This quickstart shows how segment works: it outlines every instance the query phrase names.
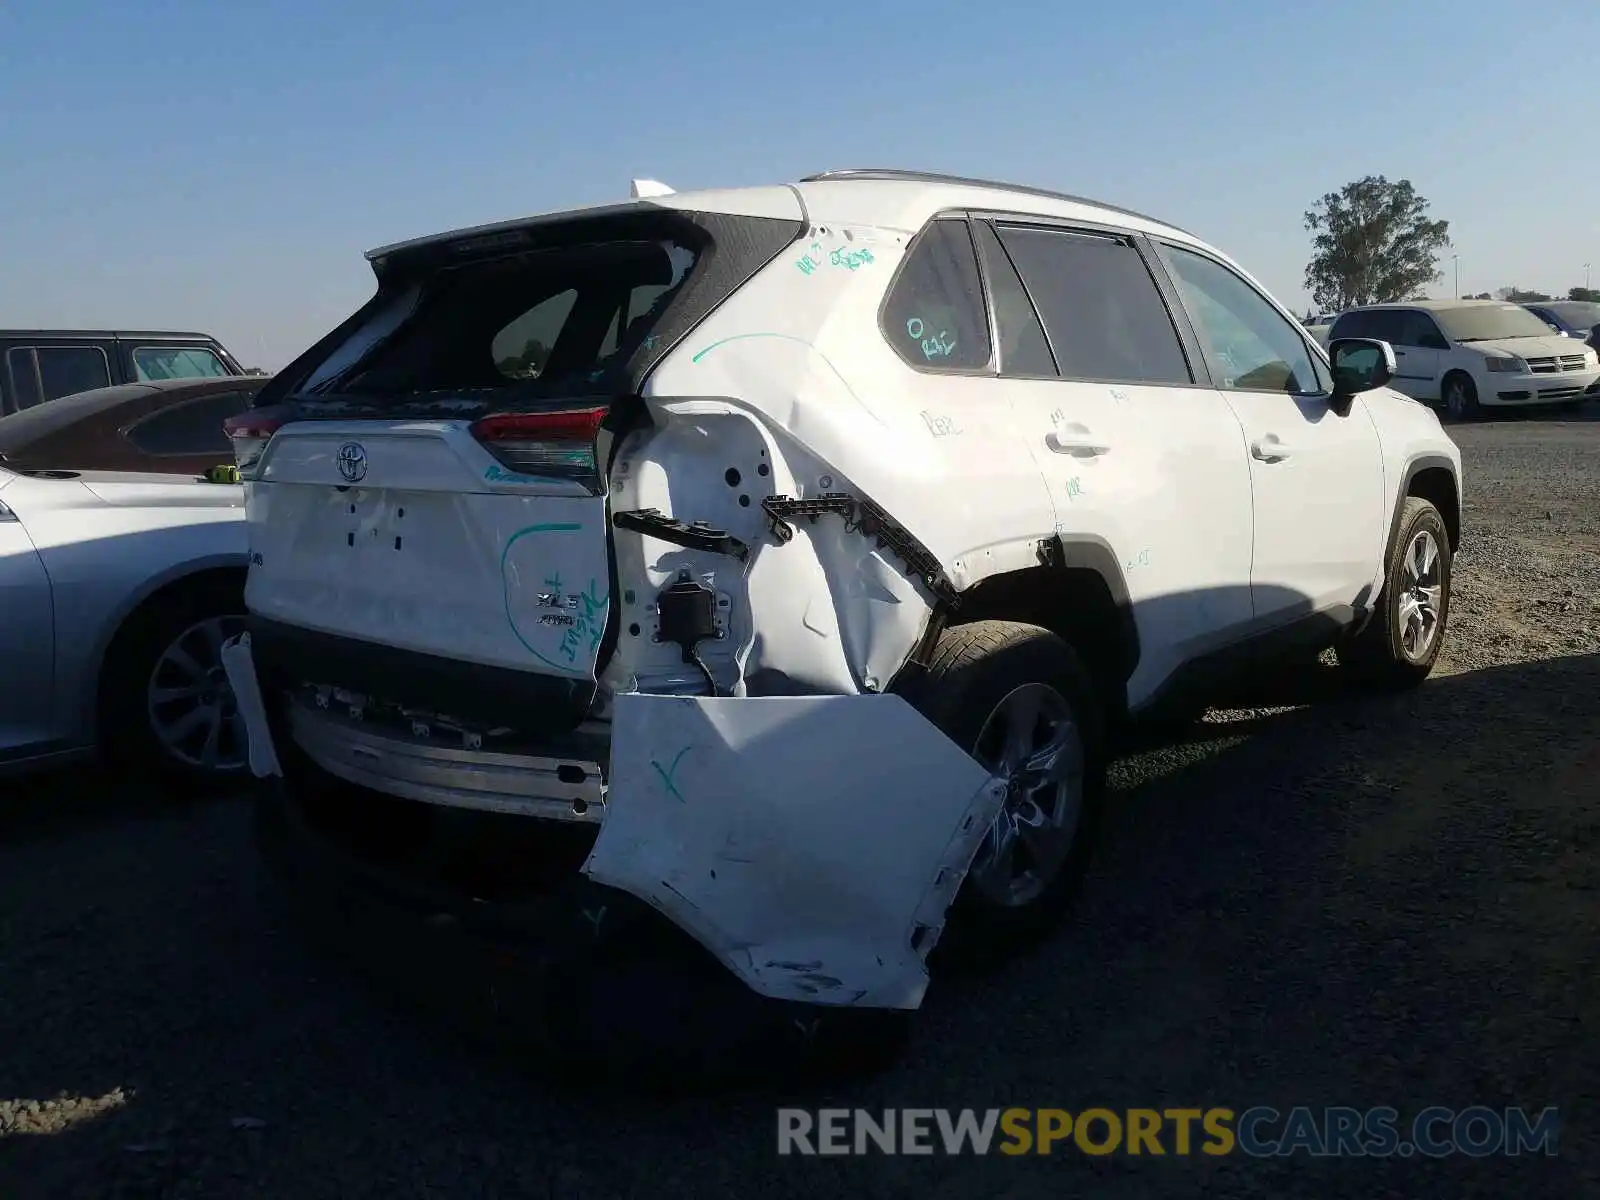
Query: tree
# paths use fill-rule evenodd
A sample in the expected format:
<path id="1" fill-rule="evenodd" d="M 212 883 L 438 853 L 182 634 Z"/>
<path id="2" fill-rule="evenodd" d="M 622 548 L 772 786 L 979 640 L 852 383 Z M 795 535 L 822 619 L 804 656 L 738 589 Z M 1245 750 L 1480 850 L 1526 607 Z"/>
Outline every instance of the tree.
<path id="1" fill-rule="evenodd" d="M 1600 289 L 1593 289 L 1585 287 L 1574 287 L 1569 290 L 1567 298 L 1571 301 L 1590 302 L 1600 303 Z"/>
<path id="2" fill-rule="evenodd" d="M 1391 182 L 1381 175 L 1364 177 L 1322 197 L 1304 216 L 1305 227 L 1313 233 L 1313 254 L 1305 273 L 1305 286 L 1323 310 L 1341 311 L 1366 304 L 1400 301 L 1443 279 L 1437 263 L 1441 252 L 1449 247 L 1448 222 L 1427 220 L 1428 203 L 1407 179 Z"/>
<path id="3" fill-rule="evenodd" d="M 1553 297 L 1536 290 L 1525 290 L 1515 286 L 1498 288 L 1496 295 L 1501 300 L 1516 303 L 1528 303 L 1548 301 Z"/>

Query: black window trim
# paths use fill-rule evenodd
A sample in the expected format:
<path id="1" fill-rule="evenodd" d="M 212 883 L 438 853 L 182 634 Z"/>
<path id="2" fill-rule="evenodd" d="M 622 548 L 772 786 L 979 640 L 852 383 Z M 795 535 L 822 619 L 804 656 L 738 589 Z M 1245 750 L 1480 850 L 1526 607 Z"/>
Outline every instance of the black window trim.
<path id="1" fill-rule="evenodd" d="M 1168 250 L 1181 250 L 1205 259 L 1230 274 L 1284 319 L 1307 352 L 1318 378 L 1319 390 L 1312 392 L 1287 392 L 1280 389 L 1254 388 L 1241 388 L 1223 385 L 1221 375 L 1210 361 L 1209 355 L 1201 354 L 1207 365 L 1211 386 L 1222 392 L 1236 392 L 1244 394 L 1291 396 L 1311 399 L 1330 396 L 1332 387 L 1332 374 L 1327 353 L 1315 339 L 1307 336 L 1303 325 L 1234 267 L 1203 247 L 1163 238 L 1151 239 L 1162 268 L 1193 329 L 1193 317 L 1189 316 L 1175 282 L 1175 269 L 1167 261 Z"/>
<path id="2" fill-rule="evenodd" d="M 1166 387 L 1188 389 L 1212 387 L 1210 369 L 1201 350 L 1201 345 L 1177 294 L 1147 235 L 1117 224 L 1006 210 L 983 209 L 971 211 L 971 219 L 996 225 L 1012 225 L 1114 238 L 1131 244 L 1149 273 L 1175 332 L 1191 378 L 1190 382 L 1104 380 L 1059 374 L 1059 358 L 1041 314 L 1040 319 L 1052 357 L 1058 363 L 1058 375 L 1051 377 L 1014 375 L 1006 377 L 1032 379 L 1050 378 L 1069 383 L 1086 383 L 1109 386 Z M 1037 314 L 1038 306 L 1023 279 L 1023 286 Z M 1022 272 L 1013 267 L 1021 281 Z"/>
<path id="3" fill-rule="evenodd" d="M 1035 374 L 1007 369 L 1002 349 L 997 307 L 994 301 L 988 256 L 974 234 L 973 239 L 978 252 L 980 272 L 984 280 L 984 296 L 989 315 L 990 335 L 997 375 L 1001 378 L 1034 381 L 1061 381 L 1059 361 L 1052 345 L 1036 300 L 1009 252 L 999 238 L 994 221 L 984 214 L 973 214 L 969 220 L 969 232 L 972 226 L 983 225 L 989 228 L 994 241 L 1034 314 L 1054 369 L 1050 375 Z"/>
<path id="4" fill-rule="evenodd" d="M 972 219 L 966 210 L 947 208 L 930 216 L 907 244 L 906 249 L 884 289 L 876 314 L 876 323 L 885 345 L 896 360 L 913 372 L 938 377 L 957 377 L 998 378 L 998 345 L 995 324 L 996 318 L 988 279 L 984 271 L 982 257 L 972 230 Z M 919 363 L 901 354 L 886 322 L 887 311 L 903 276 L 922 242 L 940 221 L 958 222 L 962 225 L 972 252 L 979 280 L 979 298 L 984 307 L 984 316 L 989 342 L 989 354 L 983 366 L 976 367 L 940 368 L 927 363 Z"/>

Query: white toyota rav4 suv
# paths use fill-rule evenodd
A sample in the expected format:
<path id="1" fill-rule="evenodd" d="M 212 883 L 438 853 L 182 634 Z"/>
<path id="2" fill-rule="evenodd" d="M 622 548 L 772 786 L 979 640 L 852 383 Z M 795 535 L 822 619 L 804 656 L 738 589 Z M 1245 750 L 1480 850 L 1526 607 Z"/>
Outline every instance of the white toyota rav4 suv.
<path id="1" fill-rule="evenodd" d="M 282 821 L 371 876 L 458 897 L 464 912 L 516 901 L 534 868 L 557 870 L 618 901 L 585 908 L 597 931 L 627 902 L 668 917 L 759 996 L 818 1005 L 916 1009 L 935 942 L 975 953 L 1012 951 L 1040 935 L 1064 908 L 1092 841 L 1111 728 L 1128 715 L 1196 696 L 1269 658 L 1337 647 L 1342 663 L 1381 686 L 1419 683 L 1441 650 L 1461 516 L 1460 455 L 1431 410 L 1385 387 L 1394 359 L 1380 341 L 1334 342 L 1331 361 L 1293 317 L 1230 259 L 1173 225 L 1089 200 L 980 180 L 858 169 L 779 186 L 672 194 L 438 235 L 371 252 L 378 288 L 371 301 L 274 379 L 230 429 L 248 496 L 250 630 L 225 652 L 251 731 L 253 765 Z"/>

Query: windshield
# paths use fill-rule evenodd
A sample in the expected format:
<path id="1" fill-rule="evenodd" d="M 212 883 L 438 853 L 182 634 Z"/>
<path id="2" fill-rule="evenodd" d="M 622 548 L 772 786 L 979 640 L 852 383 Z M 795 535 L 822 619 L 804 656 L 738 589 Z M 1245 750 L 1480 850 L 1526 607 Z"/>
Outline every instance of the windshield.
<path id="1" fill-rule="evenodd" d="M 1451 341 L 1463 342 L 1551 336 L 1550 328 L 1541 320 L 1519 305 L 1507 303 L 1435 309 L 1433 315 Z"/>
<path id="2" fill-rule="evenodd" d="M 1600 324 L 1600 303 L 1584 302 L 1558 302 L 1545 305 L 1547 309 L 1574 328 L 1587 331 Z"/>

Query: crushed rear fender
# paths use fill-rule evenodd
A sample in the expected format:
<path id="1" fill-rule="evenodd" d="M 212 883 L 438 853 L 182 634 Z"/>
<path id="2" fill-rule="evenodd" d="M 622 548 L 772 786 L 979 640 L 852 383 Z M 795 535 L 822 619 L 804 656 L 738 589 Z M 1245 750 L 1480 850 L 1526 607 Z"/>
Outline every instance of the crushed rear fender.
<path id="1" fill-rule="evenodd" d="M 646 901 L 700 942 L 755 992 L 776 999 L 826 1005 L 916 1009 L 928 985 L 926 962 L 973 856 L 1003 801 L 1004 787 L 898 695 L 717 698 L 625 694 L 616 698 L 607 817 L 583 873 Z"/>

